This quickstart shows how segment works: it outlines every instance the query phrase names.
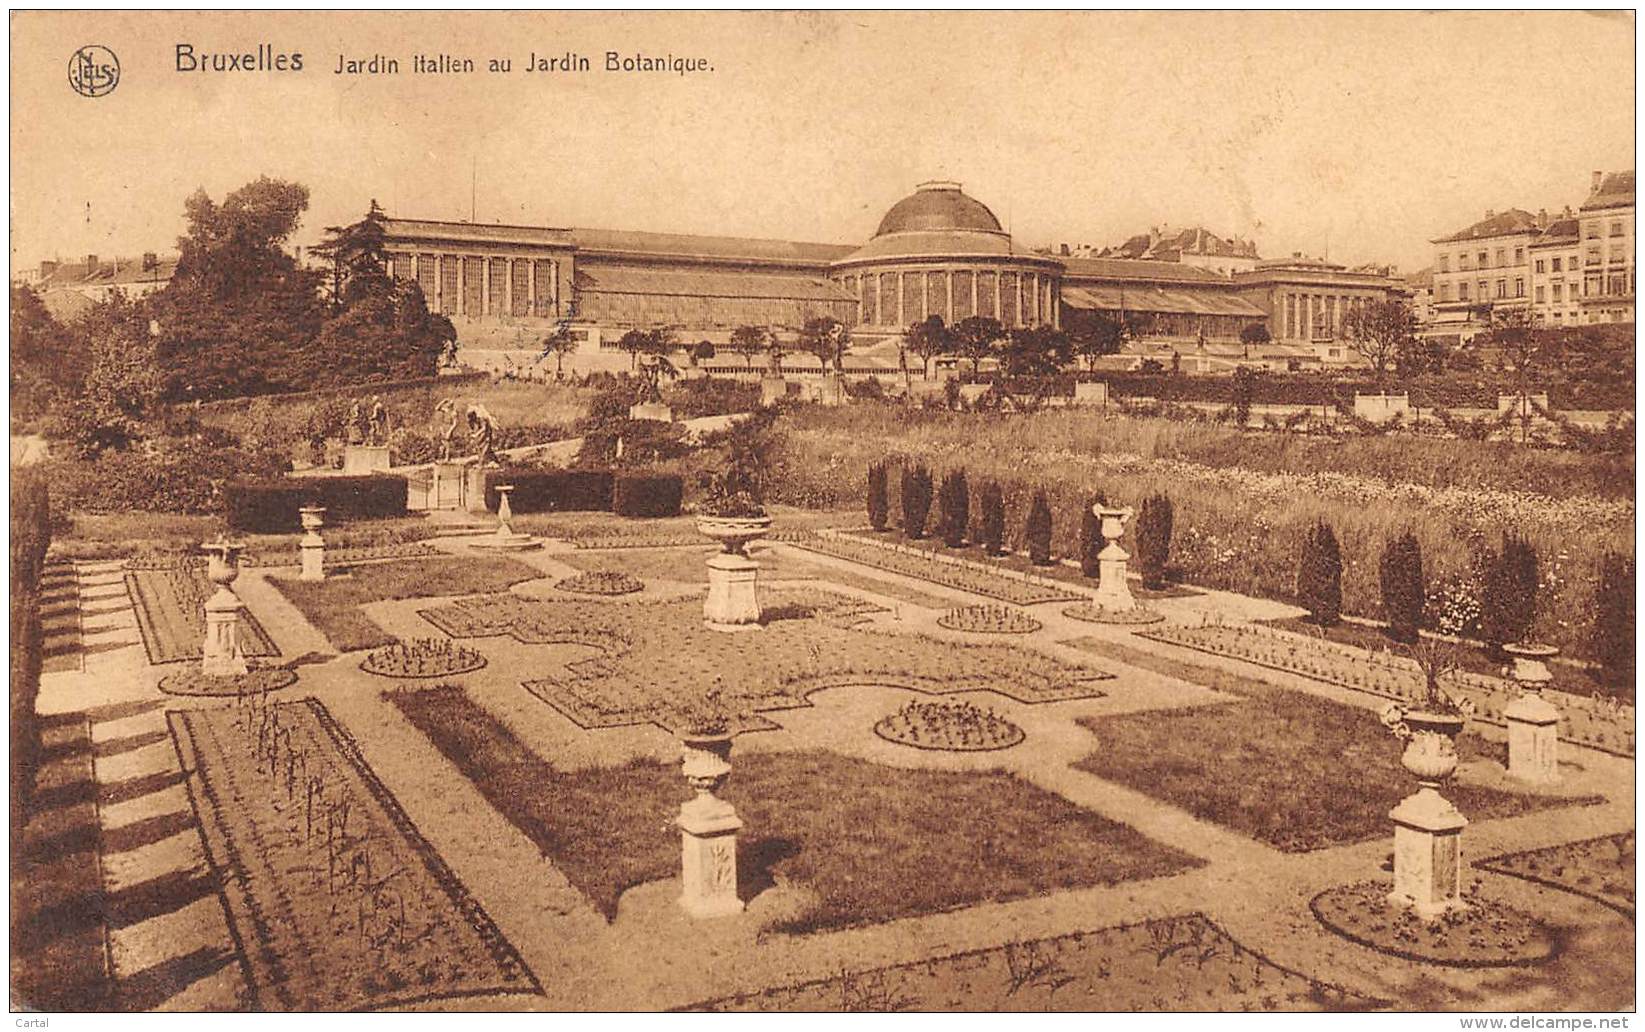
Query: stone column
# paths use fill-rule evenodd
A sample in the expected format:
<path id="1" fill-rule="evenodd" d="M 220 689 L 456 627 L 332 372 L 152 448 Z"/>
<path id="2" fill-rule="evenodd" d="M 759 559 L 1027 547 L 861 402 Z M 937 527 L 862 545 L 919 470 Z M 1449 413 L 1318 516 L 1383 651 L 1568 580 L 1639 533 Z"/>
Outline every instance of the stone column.
<path id="1" fill-rule="evenodd" d="M 515 311 L 515 298 L 516 268 L 517 260 L 511 257 L 507 259 L 505 289 L 504 314 L 512 317 L 521 314 Z"/>
<path id="2" fill-rule="evenodd" d="M 300 543 L 301 565 L 300 581 L 324 581 L 324 542 L 318 532 L 323 524 L 324 507 L 314 506 L 304 506 L 300 510 L 301 523 L 306 532 Z"/>
<path id="3" fill-rule="evenodd" d="M 898 271 L 895 279 L 897 295 L 897 326 L 902 327 L 908 325 L 905 309 L 905 297 L 904 272 Z"/>
<path id="4" fill-rule="evenodd" d="M 1542 696 L 1543 689 L 1553 679 L 1544 662 L 1559 653 L 1557 647 L 1528 644 L 1509 644 L 1503 648 L 1514 660 L 1513 678 L 1522 693 L 1502 711 L 1507 726 L 1509 751 L 1508 773 L 1513 777 L 1536 784 L 1551 784 L 1559 781 L 1558 758 L 1558 735 L 1559 711 Z"/>
<path id="5" fill-rule="evenodd" d="M 492 310 L 491 291 L 492 269 L 492 258 L 488 255 L 482 255 L 479 259 L 481 266 L 482 277 L 481 302 L 481 315 L 488 316 L 495 314 Z"/>
<path id="6" fill-rule="evenodd" d="M 946 311 L 945 321 L 947 325 L 952 326 L 954 321 L 954 270 L 948 268 L 944 272 L 947 281 L 946 300 Z"/>
<path id="7" fill-rule="evenodd" d="M 443 272 L 444 262 L 443 255 L 437 253 L 433 256 L 434 260 L 434 311 L 443 313 L 443 299 L 444 281 Z"/>
<path id="8" fill-rule="evenodd" d="M 928 271 L 922 270 L 919 274 L 921 282 L 921 311 L 920 320 L 923 321 L 932 314 L 930 310 L 929 287 L 930 275 Z"/>
<path id="9" fill-rule="evenodd" d="M 1051 309 L 1051 318 L 1053 329 L 1060 329 L 1060 302 L 1058 281 L 1054 279 L 1047 279 L 1047 302 Z"/>
<path id="10" fill-rule="evenodd" d="M 465 256 L 453 256 L 456 262 L 456 289 L 457 295 L 453 307 L 456 314 L 467 316 L 467 298 L 466 283 L 468 260 Z"/>
<path id="11" fill-rule="evenodd" d="M 537 316 L 541 314 L 538 304 L 537 281 L 537 259 L 528 259 L 527 275 L 528 281 L 528 315 Z"/>

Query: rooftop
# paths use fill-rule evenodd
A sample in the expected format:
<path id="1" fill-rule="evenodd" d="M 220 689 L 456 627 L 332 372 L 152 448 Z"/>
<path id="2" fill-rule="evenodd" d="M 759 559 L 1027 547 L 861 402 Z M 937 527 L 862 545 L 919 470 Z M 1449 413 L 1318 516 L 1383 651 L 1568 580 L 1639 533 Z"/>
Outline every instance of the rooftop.
<path id="1" fill-rule="evenodd" d="M 1498 213 L 1488 211 L 1486 218 L 1458 232 L 1435 239 L 1433 243 L 1456 242 L 1509 235 L 1518 233 L 1533 232 L 1537 231 L 1537 218 L 1529 212 L 1515 208 Z"/>
<path id="2" fill-rule="evenodd" d="M 1635 202 L 1635 170 L 1606 174 L 1599 186 L 1581 206 L 1581 210 L 1586 211 L 1590 210 L 1633 206 Z"/>
<path id="3" fill-rule="evenodd" d="M 874 234 L 875 238 L 894 233 L 913 232 L 976 232 L 1005 235 L 1001 225 L 988 207 L 963 193 L 959 182 L 929 181 L 918 185 L 914 193 L 900 200 L 887 211 Z"/>

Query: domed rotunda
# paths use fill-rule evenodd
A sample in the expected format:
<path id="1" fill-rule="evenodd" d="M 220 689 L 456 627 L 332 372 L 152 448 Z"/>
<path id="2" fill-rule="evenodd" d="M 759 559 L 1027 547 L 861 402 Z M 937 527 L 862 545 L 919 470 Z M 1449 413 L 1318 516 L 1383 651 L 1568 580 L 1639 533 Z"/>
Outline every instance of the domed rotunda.
<path id="1" fill-rule="evenodd" d="M 1019 251 L 988 207 L 963 193 L 958 182 L 934 181 L 923 183 L 887 211 L 871 241 L 831 265 L 830 277 L 858 302 L 858 327 L 865 332 L 899 333 L 935 314 L 951 325 L 976 314 L 994 318 L 1007 328 L 1059 324 L 1058 293 L 1063 264 L 1048 257 Z"/>

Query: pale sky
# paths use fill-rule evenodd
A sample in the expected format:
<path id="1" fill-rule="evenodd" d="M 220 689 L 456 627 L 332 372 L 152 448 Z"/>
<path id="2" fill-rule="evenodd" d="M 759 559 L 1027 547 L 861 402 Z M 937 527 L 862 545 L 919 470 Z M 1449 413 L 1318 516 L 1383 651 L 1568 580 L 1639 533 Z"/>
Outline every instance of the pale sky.
<path id="1" fill-rule="evenodd" d="M 215 199 L 261 174 L 300 181 L 313 191 L 300 242 L 312 242 L 325 225 L 358 218 L 371 198 L 402 217 L 467 219 L 473 182 L 478 221 L 736 235 L 841 243 L 866 241 L 885 210 L 923 179 L 954 178 L 1005 221 L 1020 245 L 1115 243 L 1162 222 L 1255 238 L 1266 258 L 1302 251 L 1349 263 L 1390 260 L 1411 271 L 1431 262 L 1430 240 L 1482 218 L 1486 209 L 1575 207 L 1586 197 L 1591 171 L 1634 167 L 1634 23 L 1631 13 L 731 14 L 239 14 L 61 13 L 12 14 L 12 261 L 174 250 L 185 196 L 202 185 Z M 204 52 L 302 52 L 302 73 L 177 73 L 176 43 Z M 120 83 L 104 97 L 81 97 L 68 85 L 69 56 L 88 42 L 110 47 L 122 63 Z M 713 71 L 694 75 L 603 72 L 605 51 L 707 58 Z M 414 53 L 471 56 L 481 71 L 465 76 L 412 75 Z M 594 70 L 578 75 L 523 72 L 527 56 L 570 52 L 588 55 Z M 399 76 L 337 76 L 338 56 L 398 58 Z M 510 74 L 484 72 L 491 57 L 511 59 Z"/>

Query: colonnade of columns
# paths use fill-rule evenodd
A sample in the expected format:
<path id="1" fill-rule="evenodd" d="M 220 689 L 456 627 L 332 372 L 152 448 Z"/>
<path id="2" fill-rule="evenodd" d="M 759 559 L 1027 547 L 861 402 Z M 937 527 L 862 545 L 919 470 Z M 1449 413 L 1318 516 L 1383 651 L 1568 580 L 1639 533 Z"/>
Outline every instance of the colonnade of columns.
<path id="1" fill-rule="evenodd" d="M 390 255 L 388 272 L 391 277 L 418 280 L 432 311 L 463 316 L 553 316 L 562 311 L 561 264 L 559 260 L 490 255 L 413 252 Z M 478 305 L 471 299 L 476 274 L 479 278 Z"/>
<path id="2" fill-rule="evenodd" d="M 1275 293 L 1275 309 L 1276 337 L 1280 339 L 1306 341 L 1323 338 L 1336 338 L 1341 336 L 1344 321 L 1350 312 L 1363 307 L 1372 298 L 1362 295 L 1348 295 L 1316 291 L 1282 290 Z"/>
<path id="3" fill-rule="evenodd" d="M 951 325 L 970 315 L 990 316 L 1009 328 L 1047 324 L 1061 326 L 1056 281 L 1050 276 L 1039 272 L 955 266 L 845 275 L 844 285 L 858 300 L 859 324 L 905 327 L 935 314 Z"/>

